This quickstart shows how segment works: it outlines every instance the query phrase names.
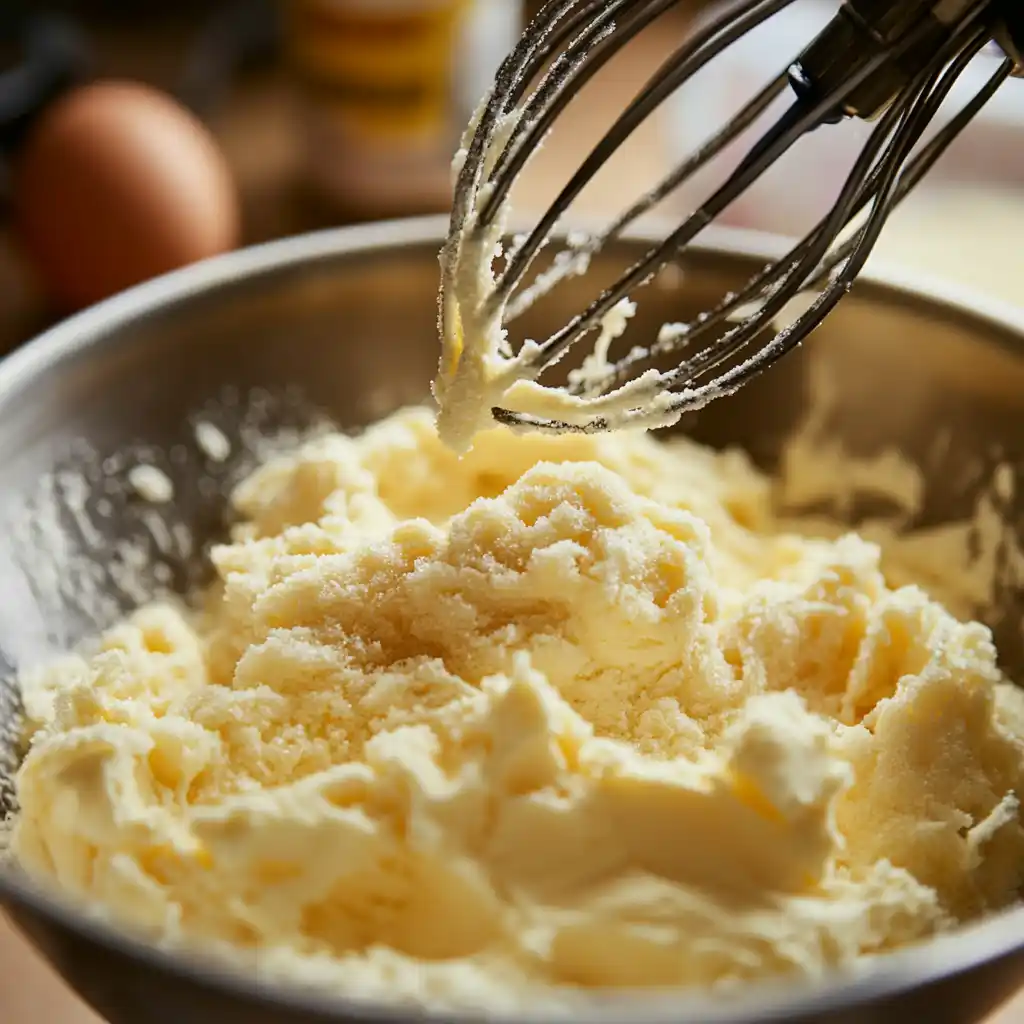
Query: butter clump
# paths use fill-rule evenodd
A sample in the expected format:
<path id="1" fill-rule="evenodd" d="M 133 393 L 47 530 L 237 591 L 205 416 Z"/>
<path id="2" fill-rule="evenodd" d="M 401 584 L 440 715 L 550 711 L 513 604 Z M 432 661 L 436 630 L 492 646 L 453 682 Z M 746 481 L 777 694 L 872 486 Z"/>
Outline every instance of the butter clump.
<path id="1" fill-rule="evenodd" d="M 438 440 L 428 411 L 404 410 L 354 438 L 330 435 L 261 468 L 233 498 L 244 521 L 213 555 L 218 578 L 199 614 L 156 605 L 109 632 L 89 657 L 71 657 L 22 680 L 33 739 L 17 781 L 21 808 L 12 848 L 29 873 L 167 946 L 217 951 L 263 975 L 389 1001 L 498 1009 L 553 1001 L 562 987 L 720 985 L 782 974 L 813 975 L 926 937 L 1009 903 L 1024 881 L 1024 832 L 1017 797 L 1024 782 L 1024 698 L 1001 679 L 988 629 L 958 621 L 916 587 L 888 587 L 877 547 L 853 536 L 821 541 L 775 530 L 768 483 L 740 456 L 638 434 L 545 436 L 485 430 L 461 460 Z"/>

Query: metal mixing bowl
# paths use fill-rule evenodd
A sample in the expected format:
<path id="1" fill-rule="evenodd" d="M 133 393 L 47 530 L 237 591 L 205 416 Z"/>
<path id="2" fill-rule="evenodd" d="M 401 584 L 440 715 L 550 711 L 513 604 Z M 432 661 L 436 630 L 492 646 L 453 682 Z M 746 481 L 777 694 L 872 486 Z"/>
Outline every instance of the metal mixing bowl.
<path id="1" fill-rule="evenodd" d="M 0 587 L 0 649 L 9 670 L 76 641 L 136 602 L 160 577 L 137 569 L 126 583 L 125 551 L 141 552 L 179 587 L 189 587 L 203 574 L 197 549 L 224 530 L 222 487 L 259 457 L 253 438 L 279 426 L 302 427 L 312 407 L 326 410 L 342 427 L 359 426 L 402 404 L 423 399 L 435 365 L 436 256 L 446 224 L 430 219 L 329 232 L 229 255 L 146 285 L 64 323 L 0 365 Z M 736 397 L 713 405 L 685 425 L 708 444 L 741 444 L 769 468 L 808 407 L 808 380 L 823 370 L 842 386 L 825 427 L 853 452 L 868 456 L 895 445 L 927 471 L 924 501 L 913 525 L 925 527 L 968 516 L 998 461 L 1024 466 L 1024 315 L 949 298 L 948 289 L 866 281 L 805 347 Z M 882 959 L 858 978 L 750 989 L 730 1005 L 711 1006 L 680 997 L 630 995 L 625 1002 L 605 1000 L 583 1015 L 588 1020 L 764 1022 L 976 1022 L 1024 981 L 1024 908 L 921 947 Z M 265 987 L 143 946 L 65 908 L 8 869 L 0 870 L 0 901 L 15 922 L 68 982 L 112 1024 L 281 1024 L 408 1019 L 411 1015 Z M 764 264 L 772 243 L 721 233 L 643 296 L 637 318 L 641 332 L 699 310 Z M 140 444 L 175 480 L 176 498 L 153 523 L 154 510 L 122 488 L 108 486 L 120 471 L 110 455 Z M 1004 570 L 1008 558 L 997 558 L 996 602 L 983 612 L 995 626 L 1009 672 L 1024 679 L 1021 590 Z M 10 685 L 0 684 L 0 803 L 10 810 L 17 700 Z M 188 419 L 202 409 L 234 440 L 234 456 L 222 464 L 202 456 Z M 549 326 L 581 307 L 593 288 L 592 280 L 571 282 L 535 313 Z M 642 238 L 616 244 L 594 267 L 596 276 L 609 279 L 638 256 Z M 1018 542 L 1024 518 L 1004 479 L 1000 491 L 1008 541 Z M 243 398 L 252 388 L 263 389 L 255 403 Z"/>

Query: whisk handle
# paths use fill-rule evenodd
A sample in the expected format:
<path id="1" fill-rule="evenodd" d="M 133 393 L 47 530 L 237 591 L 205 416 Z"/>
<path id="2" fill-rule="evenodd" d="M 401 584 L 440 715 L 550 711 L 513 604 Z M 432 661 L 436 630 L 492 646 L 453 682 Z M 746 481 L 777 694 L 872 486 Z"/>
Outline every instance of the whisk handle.
<path id="1" fill-rule="evenodd" d="M 789 74 L 795 92 L 810 100 L 831 93 L 867 62 L 889 54 L 894 54 L 835 110 L 830 120 L 837 121 L 849 116 L 871 121 L 878 116 L 921 67 L 925 66 L 947 39 L 955 23 L 969 14 L 973 0 L 950 0 L 937 4 L 935 0 L 846 0 L 837 14 L 796 60 Z M 1024 4 L 1019 0 L 990 0 L 992 35 L 999 48 L 1015 62 L 1017 76 L 1024 76 Z M 916 42 L 895 55 L 911 30 L 919 32 Z"/>
<path id="2" fill-rule="evenodd" d="M 997 8 L 1001 24 L 995 36 L 996 40 L 1003 52 L 1014 60 L 1015 64 L 1013 75 L 1017 77 L 1024 77 L 1024 5 L 1018 0 L 1001 0 Z"/>

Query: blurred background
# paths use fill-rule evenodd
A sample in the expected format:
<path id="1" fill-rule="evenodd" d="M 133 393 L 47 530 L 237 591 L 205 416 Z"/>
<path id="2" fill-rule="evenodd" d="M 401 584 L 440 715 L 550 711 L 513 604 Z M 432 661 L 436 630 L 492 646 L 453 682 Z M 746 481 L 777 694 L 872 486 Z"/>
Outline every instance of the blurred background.
<path id="1" fill-rule="evenodd" d="M 173 4 L 140 4 L 117 0 L 3 0 L 0 4 L 0 352 L 8 350 L 61 316 L 157 274 L 239 245 L 360 220 L 445 210 L 449 202 L 449 158 L 471 110 L 537 3 L 526 0 L 178 0 Z M 1016 301 L 1023 260 L 1017 240 L 1024 221 L 1024 84 L 1009 82 L 885 231 L 879 255 Z M 610 164 L 580 200 L 580 217 L 611 216 L 682 157 L 805 44 L 834 12 L 839 0 L 797 0 L 672 99 Z M 582 155 L 657 63 L 716 7 L 704 0 L 684 0 L 590 82 L 529 169 L 516 198 L 525 213 L 550 199 Z M 801 233 L 836 192 L 868 128 L 852 123 L 810 138 L 726 214 L 729 223 L 783 233 Z M 724 166 L 719 163 L 657 211 L 669 217 L 693 208 Z M 980 65 L 948 103 L 952 109 L 986 73 Z"/>
<path id="2" fill-rule="evenodd" d="M 521 0 L 175 0 L 170 4 L 127 0 L 0 0 L 0 353 L 8 351 L 63 315 L 149 277 L 240 245 L 361 220 L 446 210 L 450 156 L 474 105 L 535 4 Z M 883 233 L 879 257 L 955 281 L 1012 302 L 1024 302 L 1024 82 L 1008 83 Z M 799 50 L 838 7 L 838 0 L 799 0 L 667 103 L 580 197 L 581 218 L 610 217 L 663 175 Z M 530 167 L 514 198 L 526 215 L 548 201 L 649 73 L 715 6 L 701 0 L 686 1 L 636 40 L 587 86 Z M 813 135 L 726 215 L 733 225 L 800 234 L 836 192 L 867 129 L 846 125 Z M 0 978 L 5 1022 L 96 1023 L 0 922 Z M 660 216 L 675 217 L 697 205 L 708 177 L 667 201 Z M 972 87 L 970 79 L 949 102 L 953 108 Z M 1020 1004 L 999 1021 L 1024 1020 Z"/>

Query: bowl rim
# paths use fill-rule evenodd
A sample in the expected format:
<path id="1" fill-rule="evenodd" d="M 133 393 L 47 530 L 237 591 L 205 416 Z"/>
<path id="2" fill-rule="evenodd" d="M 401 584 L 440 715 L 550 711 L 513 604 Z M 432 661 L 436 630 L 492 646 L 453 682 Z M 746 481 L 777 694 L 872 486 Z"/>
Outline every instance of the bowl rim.
<path id="1" fill-rule="evenodd" d="M 1024 906 L 1017 906 L 925 943 L 882 956 L 856 971 L 807 982 L 759 982 L 744 986 L 737 999 L 722 1000 L 680 991 L 604 991 L 579 996 L 581 1020 L 622 1021 L 624 1011 L 636 1022 L 699 1021 L 703 1024 L 751 1024 L 855 1007 L 966 972 L 1024 948 Z M 65 359 L 101 344 L 113 329 L 248 277 L 347 255 L 416 248 L 435 242 L 439 251 L 449 227 L 447 214 L 377 222 L 316 231 L 251 246 L 199 262 L 132 288 L 58 323 L 0 361 L 0 406 Z M 229 997 L 260 1000 L 270 1011 L 306 1013 L 319 1021 L 344 1020 L 349 1013 L 366 1020 L 479 1020 L 479 1014 L 412 1009 L 273 983 L 189 955 L 150 944 L 43 891 L 15 871 L 0 869 L 0 909 L 32 914 L 78 938 L 169 976 L 178 976 Z M 905 304 L 926 305 L 932 312 L 967 319 L 1024 342 L 1024 310 L 937 277 L 916 273 L 882 261 L 870 261 L 861 280 L 878 293 Z M 792 242 L 779 236 L 744 229 L 712 227 L 689 250 L 713 257 L 767 260 L 785 253 Z M 492 1020 L 543 1022 L 551 1017 L 542 1010 L 526 1010 L 487 1015 Z M 663 236 L 655 223 L 622 234 L 626 243 L 653 243 Z"/>

